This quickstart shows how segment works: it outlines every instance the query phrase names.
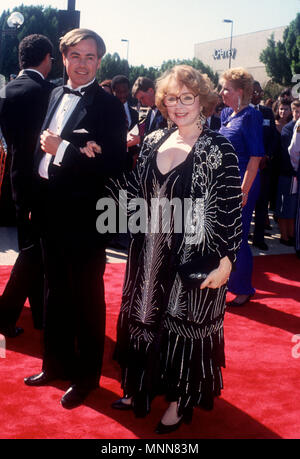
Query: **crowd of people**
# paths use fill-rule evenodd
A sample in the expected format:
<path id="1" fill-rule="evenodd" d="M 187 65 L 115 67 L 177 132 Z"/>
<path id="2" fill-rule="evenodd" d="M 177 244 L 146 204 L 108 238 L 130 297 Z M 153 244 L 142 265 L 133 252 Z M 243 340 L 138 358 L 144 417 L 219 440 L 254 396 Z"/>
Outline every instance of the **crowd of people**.
<path id="1" fill-rule="evenodd" d="M 223 387 L 222 368 L 225 364 L 223 323 L 226 307 L 240 307 L 249 302 L 255 291 L 252 281 L 252 253 L 248 243 L 251 222 L 254 215 L 253 245 L 268 251 L 264 236 L 269 224 L 269 212 L 273 211 L 281 233 L 280 243 L 295 247 L 300 258 L 300 194 L 298 190 L 300 146 L 300 100 L 293 100 L 288 92 L 281 94 L 271 109 L 262 103 L 262 87 L 244 68 L 233 68 L 221 74 L 219 92 L 207 76 L 187 65 L 178 65 L 167 71 L 155 82 L 141 75 L 131 88 L 127 76 L 117 74 L 110 80 L 97 82 L 96 74 L 106 50 L 102 37 L 89 29 L 74 29 L 61 38 L 60 49 L 68 80 L 64 86 L 54 87 L 45 80 L 51 69 L 53 46 L 46 36 L 33 34 L 23 39 L 19 46 L 20 74 L 2 89 L 0 95 L 0 125 L 3 137 L 2 157 L 8 151 L 11 156 L 11 182 L 17 218 L 19 254 L 0 300 L 0 333 L 14 338 L 24 331 L 16 325 L 28 297 L 35 328 L 43 330 L 44 342 L 42 372 L 23 379 L 27 386 L 45 386 L 55 379 L 69 380 L 71 385 L 61 399 L 61 405 L 68 410 L 81 405 L 90 392 L 99 386 L 104 349 L 105 325 L 104 275 L 106 259 L 105 248 L 111 244 L 125 249 L 128 254 L 114 356 L 121 368 L 123 396 L 112 404 L 113 409 L 133 411 L 138 418 L 150 413 L 152 399 L 163 393 L 170 404 L 155 429 L 158 434 L 173 432 L 184 422 L 191 422 L 194 406 L 210 410 Z M 109 198 L 122 208 L 119 198 L 121 191 L 126 191 L 130 204 L 125 206 L 128 228 L 125 234 L 104 234 L 96 224 L 99 214 L 99 200 Z M 137 202 L 144 203 L 144 214 L 137 215 Z M 226 305 L 227 290 L 236 296 Z M 131 97 L 137 102 L 135 107 L 130 106 Z M 144 231 L 138 224 L 144 220 Z"/>

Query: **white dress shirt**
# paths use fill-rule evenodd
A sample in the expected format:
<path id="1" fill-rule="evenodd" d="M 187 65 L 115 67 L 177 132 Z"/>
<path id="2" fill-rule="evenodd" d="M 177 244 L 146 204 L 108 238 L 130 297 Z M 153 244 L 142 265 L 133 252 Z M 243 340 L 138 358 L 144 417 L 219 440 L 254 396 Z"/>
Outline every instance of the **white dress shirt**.
<path id="1" fill-rule="evenodd" d="M 127 128 L 128 126 L 128 130 L 131 125 L 131 121 L 132 122 L 129 108 L 128 103 L 129 102 L 125 102 L 124 105 L 124 107 L 127 119 L 128 124 Z"/>
<path id="2" fill-rule="evenodd" d="M 57 135 L 60 135 L 62 131 L 77 105 L 80 99 L 80 95 L 70 94 L 65 93 L 63 96 L 60 103 L 57 108 L 50 122 L 48 129 Z M 40 162 L 38 172 L 41 177 L 45 179 L 49 179 L 48 170 L 49 165 L 53 155 L 45 152 Z M 69 144 L 69 142 L 63 139 L 58 148 L 55 156 L 53 162 L 56 166 L 60 166 L 64 156 L 65 151 Z M 65 85 L 72 89 L 81 92 L 81 90 L 93 83 L 94 80 L 85 85 L 76 88 L 72 88 L 68 85 Z"/>

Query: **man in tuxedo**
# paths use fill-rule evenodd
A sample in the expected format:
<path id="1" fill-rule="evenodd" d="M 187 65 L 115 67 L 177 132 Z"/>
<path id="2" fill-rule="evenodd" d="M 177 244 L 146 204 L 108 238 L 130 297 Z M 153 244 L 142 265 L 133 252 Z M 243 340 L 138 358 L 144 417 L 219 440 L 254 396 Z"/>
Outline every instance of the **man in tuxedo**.
<path id="1" fill-rule="evenodd" d="M 139 123 L 139 115 L 137 111 L 129 105 L 128 101 L 130 92 L 130 83 L 127 77 L 123 75 L 117 75 L 112 79 L 111 84 L 113 95 L 117 97 L 123 105 L 126 114 L 127 122 L 127 128 L 129 133 L 136 125 L 137 130 L 138 134 L 128 136 L 127 140 L 127 144 L 130 162 L 129 167 L 132 168 L 134 163 L 134 159 L 138 154 L 140 149 L 138 145 L 139 145 L 141 140 L 138 129 Z"/>
<path id="2" fill-rule="evenodd" d="M 130 93 L 130 85 L 129 81 L 127 77 L 123 75 L 117 75 L 112 79 L 111 84 L 113 95 L 117 97 L 124 105 L 124 107 L 127 119 L 127 126 L 129 131 L 138 123 L 139 119 L 138 112 L 129 105 L 128 101 Z"/>
<path id="3" fill-rule="evenodd" d="M 111 86 L 113 95 L 118 98 L 123 105 L 126 115 L 128 132 L 127 137 L 128 165 L 128 169 L 132 170 L 134 167 L 139 154 L 141 138 L 139 130 L 139 112 L 130 106 L 128 101 L 130 94 L 130 83 L 128 79 L 125 75 L 116 75 L 111 82 Z M 122 250 L 127 252 L 130 242 L 130 235 L 128 231 L 125 234 L 119 233 L 109 242 L 109 247 Z M 129 132 L 133 130 L 136 132 Z"/>
<path id="4" fill-rule="evenodd" d="M 105 48 L 102 38 L 94 32 L 86 29 L 74 29 L 61 38 L 60 49 L 68 78 L 68 85 L 56 88 L 52 93 L 41 136 L 41 147 L 36 150 L 36 164 L 38 188 L 36 213 L 41 226 L 42 242 L 45 264 L 47 290 L 43 364 L 41 373 L 24 379 L 27 386 L 43 386 L 55 379 L 66 379 L 71 381 L 70 387 L 61 399 L 62 407 L 70 409 L 81 404 L 90 391 L 98 387 L 102 364 L 105 332 L 105 309 L 103 276 L 105 268 L 105 237 L 96 232 L 97 213 L 96 206 L 98 199 L 105 195 L 105 179 L 123 172 L 126 166 L 126 119 L 124 109 L 119 100 L 103 90 L 95 79 Z M 88 141 L 95 141 L 100 147 L 100 152 L 89 157 L 81 153 L 80 148 L 85 146 Z"/>
<path id="5" fill-rule="evenodd" d="M 133 86 L 132 91 L 132 96 L 138 100 L 142 106 L 150 107 L 149 111 L 144 122 L 143 136 L 147 135 L 155 130 L 160 129 L 167 127 L 167 121 L 163 117 L 160 112 L 157 108 L 155 104 L 155 86 L 154 82 L 150 79 L 146 77 L 138 77 Z"/>
<path id="6" fill-rule="evenodd" d="M 45 80 L 52 67 L 52 43 L 43 35 L 34 34 L 24 38 L 19 45 L 19 63 L 21 71 L 17 78 L 13 79 L 0 91 L 0 123 L 8 148 L 8 153 L 11 157 L 11 168 L 10 173 L 13 199 L 15 204 L 19 249 L 19 254 L 11 273 L 10 277 L 0 300 L 0 332 L 12 338 L 24 330 L 15 326 L 28 296 L 35 328 L 41 329 L 43 325 L 44 299 L 44 277 L 39 237 L 35 230 L 30 217 L 33 198 L 33 161 L 35 149 L 44 117 L 46 113 L 49 97 L 54 85 Z"/>
<path id="7" fill-rule="evenodd" d="M 263 92 L 259 81 L 254 81 L 251 105 L 262 113 L 263 119 L 263 135 L 265 154 L 260 163 L 260 173 L 261 185 L 260 192 L 255 209 L 253 245 L 261 250 L 267 251 L 269 246 L 265 243 L 264 238 L 265 228 L 268 215 L 268 207 L 270 191 L 271 177 L 271 160 L 274 152 L 276 140 L 276 127 L 273 112 L 271 109 L 260 104 L 263 96 Z"/>

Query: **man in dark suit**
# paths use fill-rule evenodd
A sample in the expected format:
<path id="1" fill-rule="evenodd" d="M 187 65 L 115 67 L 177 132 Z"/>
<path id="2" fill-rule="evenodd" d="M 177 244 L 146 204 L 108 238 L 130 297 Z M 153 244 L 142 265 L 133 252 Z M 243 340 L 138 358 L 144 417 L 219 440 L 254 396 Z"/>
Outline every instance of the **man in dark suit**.
<path id="1" fill-rule="evenodd" d="M 155 86 L 154 82 L 150 79 L 146 77 L 139 77 L 135 82 L 132 89 L 132 96 L 138 100 L 142 106 L 150 107 L 150 109 L 143 124 L 144 124 L 143 132 L 143 136 L 147 135 L 155 130 L 160 129 L 167 127 L 167 121 L 163 117 L 160 112 L 157 108 L 155 104 Z"/>
<path id="2" fill-rule="evenodd" d="M 41 138 L 41 147 L 36 150 L 36 165 L 38 173 L 37 214 L 41 226 L 42 242 L 45 264 L 47 290 L 43 364 L 41 373 L 25 378 L 25 384 L 32 386 L 44 386 L 54 379 L 66 379 L 71 381 L 71 386 L 61 399 L 62 407 L 70 409 L 81 404 L 90 391 L 98 387 L 102 364 L 105 332 L 105 309 L 103 276 L 105 268 L 105 238 L 96 231 L 97 212 L 96 208 L 97 200 L 105 195 L 105 180 L 109 177 L 121 173 L 126 166 L 126 119 L 123 106 L 118 99 L 104 91 L 95 79 L 105 48 L 102 38 L 92 31 L 85 29 L 74 29 L 61 38 L 60 47 L 68 79 L 68 84 L 53 91 L 44 123 Z M 88 141 L 95 141 L 100 147 L 100 152 L 89 157 L 81 153 L 80 148 L 86 145 Z"/>
<path id="3" fill-rule="evenodd" d="M 17 78 L 12 80 L 0 91 L 0 123 L 11 157 L 11 179 L 12 193 L 15 205 L 19 248 L 19 254 L 11 273 L 10 278 L 0 299 L 0 331 L 7 336 L 16 336 L 23 330 L 15 326 L 28 296 L 35 328 L 41 329 L 43 325 L 44 285 L 44 279 L 41 250 L 38 236 L 35 232 L 30 216 L 32 205 L 33 158 L 36 145 L 44 117 L 46 113 L 49 97 L 54 85 L 45 80 L 52 67 L 52 44 L 46 36 L 35 34 L 24 38 L 19 45 L 19 63 L 21 71 Z"/>
<path id="4" fill-rule="evenodd" d="M 139 130 L 139 112 L 129 105 L 130 87 L 130 83 L 128 79 L 125 75 L 116 75 L 111 82 L 112 94 L 119 99 L 122 104 L 123 104 L 127 120 L 127 128 L 128 132 L 127 137 L 128 165 L 129 170 L 133 169 L 136 163 L 140 150 L 140 146 L 141 138 Z M 109 247 L 127 251 L 130 243 L 130 235 L 128 231 L 125 233 L 118 233 L 109 243 Z"/>
<path id="5" fill-rule="evenodd" d="M 127 77 L 123 75 L 117 75 L 112 79 L 111 84 L 112 91 L 113 95 L 117 97 L 123 105 L 126 115 L 127 121 L 127 125 L 128 133 L 134 128 L 136 127 L 136 135 L 129 135 L 127 139 L 128 155 L 130 162 L 129 167 L 132 168 L 134 163 L 134 159 L 138 154 L 140 149 L 139 146 L 141 139 L 139 133 L 139 114 L 135 109 L 130 106 L 128 101 L 130 92 L 130 83 Z"/>
<path id="6" fill-rule="evenodd" d="M 271 177 L 271 160 L 274 152 L 276 139 L 276 127 L 273 112 L 271 109 L 260 104 L 263 96 L 263 92 L 259 82 L 255 80 L 253 87 L 252 106 L 261 112 L 263 117 L 263 136 L 265 152 L 265 155 L 262 159 L 260 165 L 260 171 L 261 187 L 259 197 L 257 201 L 255 209 L 253 245 L 261 250 L 266 251 L 268 250 L 268 246 L 264 240 L 265 228 L 268 215 L 268 207 L 270 191 Z"/>
<path id="7" fill-rule="evenodd" d="M 292 120 L 283 127 L 281 133 L 281 148 L 279 162 L 279 168 L 280 172 L 279 179 L 279 191 L 280 199 L 286 215 L 282 215 L 278 217 L 278 221 L 280 232 L 280 243 L 289 246 L 295 246 L 295 228 L 297 209 L 297 173 L 292 164 L 289 150 L 293 137 L 295 126 L 300 116 L 300 102 L 296 100 L 291 103 Z M 287 182 L 287 186 L 282 185 L 285 181 Z"/>

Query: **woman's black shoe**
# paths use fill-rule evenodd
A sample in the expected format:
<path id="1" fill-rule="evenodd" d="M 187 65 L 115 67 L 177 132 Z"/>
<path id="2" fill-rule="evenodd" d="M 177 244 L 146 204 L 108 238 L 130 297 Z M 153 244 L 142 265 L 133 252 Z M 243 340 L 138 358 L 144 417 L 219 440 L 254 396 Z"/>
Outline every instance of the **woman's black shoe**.
<path id="1" fill-rule="evenodd" d="M 174 424 L 168 425 L 163 424 L 161 421 L 158 424 L 155 430 L 155 433 L 160 434 L 167 434 L 176 431 L 181 425 L 184 420 L 184 419 L 183 415 L 178 422 Z"/>
<path id="2" fill-rule="evenodd" d="M 249 302 L 251 298 L 253 295 L 251 294 L 247 296 L 244 301 L 240 302 L 233 300 L 227 303 L 227 306 L 239 307 L 244 305 Z"/>
<path id="3" fill-rule="evenodd" d="M 122 401 L 122 397 L 111 404 L 111 407 L 114 409 L 126 411 L 127 410 L 131 410 L 132 408 L 132 403 L 128 404 L 127 404 Z"/>

